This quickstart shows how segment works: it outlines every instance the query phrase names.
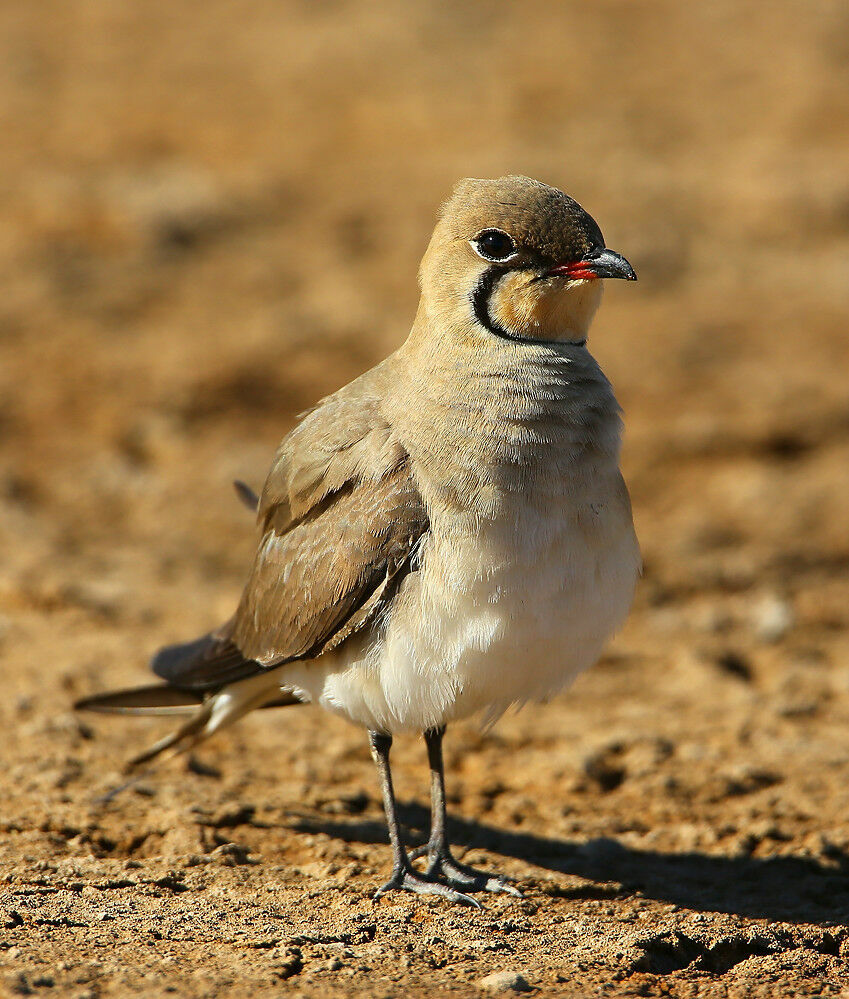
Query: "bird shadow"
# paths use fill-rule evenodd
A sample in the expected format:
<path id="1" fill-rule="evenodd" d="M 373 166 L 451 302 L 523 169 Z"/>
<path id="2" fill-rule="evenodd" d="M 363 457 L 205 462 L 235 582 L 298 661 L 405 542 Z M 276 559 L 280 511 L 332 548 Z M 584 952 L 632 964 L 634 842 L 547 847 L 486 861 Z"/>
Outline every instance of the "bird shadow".
<path id="1" fill-rule="evenodd" d="M 842 924 L 849 921 L 849 854 L 834 849 L 825 863 L 811 857 L 791 856 L 760 858 L 748 856 L 717 856 L 694 852 L 669 853 L 631 848 L 607 837 L 579 843 L 497 828 L 478 821 L 449 818 L 449 830 L 454 846 L 484 848 L 558 874 L 575 876 L 597 884 L 555 889 L 554 894 L 574 898 L 623 898 L 639 895 L 692 910 L 727 913 L 745 917 L 792 923 Z M 384 823 L 371 819 L 331 820 L 301 818 L 290 827 L 309 833 L 321 832 L 349 843 L 387 843 Z M 421 805 L 406 802 L 398 807 L 403 824 L 413 833 L 408 842 L 419 843 L 427 834 L 429 814 Z"/>

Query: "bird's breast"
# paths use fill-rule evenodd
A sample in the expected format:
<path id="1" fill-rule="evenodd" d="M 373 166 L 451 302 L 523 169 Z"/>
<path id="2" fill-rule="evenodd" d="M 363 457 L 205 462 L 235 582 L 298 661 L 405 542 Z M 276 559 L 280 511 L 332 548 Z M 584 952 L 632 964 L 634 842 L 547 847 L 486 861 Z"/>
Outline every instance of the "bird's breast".
<path id="1" fill-rule="evenodd" d="M 384 640 L 381 679 L 390 705 L 397 704 L 401 714 L 413 704 L 422 710 L 413 727 L 440 724 L 481 710 L 494 719 L 511 704 L 550 696 L 596 660 L 606 639 L 620 625 L 629 608 L 640 563 L 627 494 L 615 464 L 593 476 L 580 475 L 557 493 L 545 489 L 531 495 L 512 494 L 499 500 L 499 517 L 476 522 L 449 509 L 434 511 L 430 534 L 422 550 L 420 570 L 408 579 L 390 619 Z"/>
<path id="2" fill-rule="evenodd" d="M 549 697 L 596 660 L 605 641 L 624 619 L 631 602 L 640 562 L 627 492 L 618 468 L 620 413 L 609 384 L 586 349 L 497 344 L 468 363 L 450 365 L 451 358 L 431 358 L 430 379 L 411 378 L 386 403 L 388 419 L 410 458 L 410 468 L 431 522 L 419 550 L 418 568 L 403 580 L 367 647 L 341 647 L 337 660 L 328 663 L 320 697 L 322 703 L 360 723 L 383 731 L 426 730 L 478 712 L 491 721 L 512 704 Z"/>

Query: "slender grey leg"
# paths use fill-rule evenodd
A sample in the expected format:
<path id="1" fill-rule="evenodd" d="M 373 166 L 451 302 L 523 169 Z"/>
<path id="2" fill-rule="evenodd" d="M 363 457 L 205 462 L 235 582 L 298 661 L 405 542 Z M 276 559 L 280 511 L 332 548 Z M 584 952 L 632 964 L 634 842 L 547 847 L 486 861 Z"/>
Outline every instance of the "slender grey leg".
<path id="1" fill-rule="evenodd" d="M 522 897 L 522 893 L 504 879 L 459 863 L 451 854 L 447 836 L 446 817 L 446 806 L 442 744 L 445 727 L 428 731 L 424 735 L 430 764 L 432 809 L 430 837 L 426 847 L 413 852 L 413 857 L 427 854 L 429 862 L 426 877 L 439 878 L 452 887 L 470 891 L 486 891 L 506 893 Z"/>
<path id="2" fill-rule="evenodd" d="M 393 867 L 389 881 L 378 890 L 375 899 L 394 889 L 405 890 L 420 894 L 430 894 L 442 896 L 453 902 L 479 907 L 479 903 L 472 898 L 415 870 L 410 863 L 403 845 L 389 763 L 389 754 L 392 743 L 392 736 L 370 731 L 369 736 L 372 755 L 378 770 L 389 835 L 393 851 Z"/>

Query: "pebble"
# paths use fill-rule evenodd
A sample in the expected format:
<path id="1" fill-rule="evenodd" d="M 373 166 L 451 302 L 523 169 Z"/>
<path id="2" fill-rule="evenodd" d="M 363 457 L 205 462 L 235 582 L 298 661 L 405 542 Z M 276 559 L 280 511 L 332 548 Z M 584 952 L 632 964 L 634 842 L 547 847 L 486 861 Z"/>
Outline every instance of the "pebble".
<path id="1" fill-rule="evenodd" d="M 503 971 L 491 974 L 478 980 L 476 984 L 479 989 L 494 994 L 501 994 L 511 992 L 518 993 L 527 992 L 531 990 L 527 981 L 520 973 L 511 971 Z"/>
<path id="2" fill-rule="evenodd" d="M 756 636 L 763 642 L 772 643 L 780 641 L 793 626 L 795 622 L 792 606 L 786 601 L 774 596 L 767 596 L 760 600 L 753 609 L 753 625 Z"/>

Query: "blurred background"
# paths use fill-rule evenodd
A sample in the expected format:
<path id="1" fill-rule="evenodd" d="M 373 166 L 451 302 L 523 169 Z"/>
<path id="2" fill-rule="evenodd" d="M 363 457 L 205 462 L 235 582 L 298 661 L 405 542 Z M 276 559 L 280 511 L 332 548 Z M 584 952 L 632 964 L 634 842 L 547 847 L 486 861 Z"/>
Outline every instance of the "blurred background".
<path id="1" fill-rule="evenodd" d="M 329 799 L 353 783 L 380 816 L 361 734 L 314 712 L 250 720 L 208 749 L 229 775 L 218 788 L 198 777 L 100 814 L 90 798 L 153 733 L 150 723 L 79 725 L 68 710 L 76 695 L 145 680 L 145 660 L 158 644 L 202 632 L 231 613 L 255 543 L 250 516 L 234 499 L 232 478 L 260 487 L 275 447 L 298 413 L 402 343 L 417 305 L 416 270 L 439 206 L 459 177 L 525 173 L 566 190 L 597 218 L 609 244 L 633 262 L 640 283 L 610 285 L 590 341 L 626 410 L 624 463 L 647 567 L 634 614 L 604 662 L 554 705 L 504 721 L 499 738 L 524 750 L 518 770 L 500 772 L 496 744 L 467 727 L 456 738 L 478 754 L 456 766 L 465 813 L 574 838 L 621 829 L 624 842 L 733 856 L 823 856 L 848 844 L 849 668 L 849 8 L 836 0 L 740 2 L 450 3 L 439 0 L 208 0 L 204 3 L 46 0 L 0 4 L 0 623 L 7 771 L 0 781 L 0 803 L 17 827 L 6 858 L 110 855 L 92 830 L 105 829 L 119 859 L 131 828 L 151 825 L 142 857 L 177 858 L 190 848 L 168 839 L 196 798 L 260 787 L 268 808 Z M 425 795 L 420 751 L 400 749 L 399 784 L 410 800 Z M 254 751 L 273 752 L 286 780 L 264 784 Z M 276 833 L 259 842 L 264 855 L 309 849 Z M 572 793 L 571 812 L 545 810 Z M 485 797 L 496 771 L 502 791 Z"/>

